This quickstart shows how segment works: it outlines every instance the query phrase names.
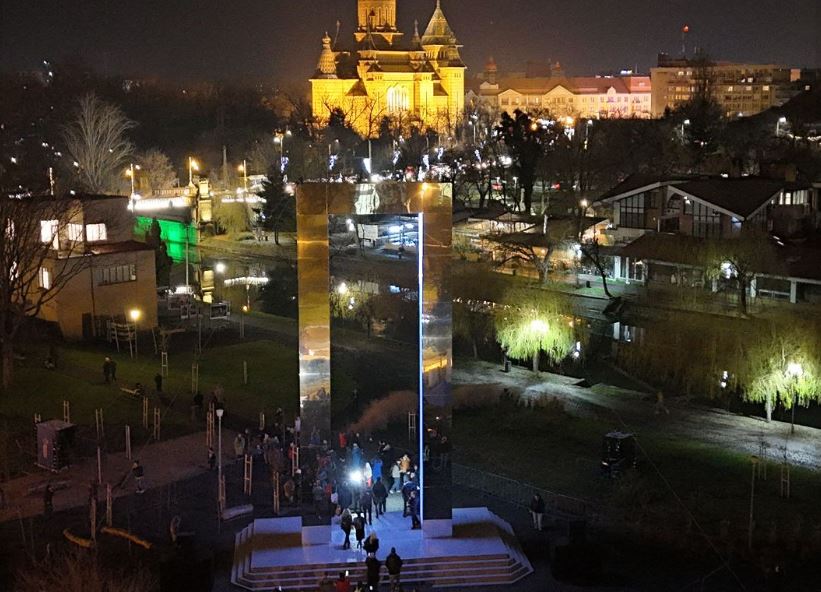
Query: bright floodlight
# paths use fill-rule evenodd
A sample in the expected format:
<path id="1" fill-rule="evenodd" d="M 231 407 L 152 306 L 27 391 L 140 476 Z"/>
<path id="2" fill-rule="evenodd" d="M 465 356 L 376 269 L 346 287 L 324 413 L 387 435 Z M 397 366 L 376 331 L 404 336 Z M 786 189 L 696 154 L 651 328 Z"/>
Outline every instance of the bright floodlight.
<path id="1" fill-rule="evenodd" d="M 778 121 L 783 124 L 787 122 L 787 121 L 786 117 L 782 116 L 783 117 L 780 117 Z"/>
<path id="2" fill-rule="evenodd" d="M 134 322 L 138 321 L 141 315 L 141 311 L 138 309 L 132 309 L 128 312 L 130 317 Z"/>
<path id="3" fill-rule="evenodd" d="M 548 324 L 544 321 L 540 319 L 535 319 L 531 321 L 530 326 L 531 331 L 538 333 L 546 333 L 548 330 Z"/>
<path id="4" fill-rule="evenodd" d="M 794 362 L 790 362 L 787 367 L 786 373 L 788 376 L 797 378 L 803 376 L 803 369 L 801 365 Z"/>
<path id="5" fill-rule="evenodd" d="M 588 206 L 588 200 L 584 199 L 583 198 L 580 202 L 580 206 L 583 208 L 587 208 Z"/>
<path id="6" fill-rule="evenodd" d="M 363 476 L 362 472 L 359 470 L 353 470 L 349 475 L 349 480 L 353 483 L 361 483 Z"/>
<path id="7" fill-rule="evenodd" d="M 337 290 L 338 294 L 342 295 L 346 295 L 348 293 L 349 289 L 346 283 L 342 282 L 337 286 Z"/>
<path id="8" fill-rule="evenodd" d="M 221 262 L 217 262 L 214 267 L 214 271 L 219 274 L 221 274 L 225 273 L 226 269 L 226 267 L 225 263 Z"/>

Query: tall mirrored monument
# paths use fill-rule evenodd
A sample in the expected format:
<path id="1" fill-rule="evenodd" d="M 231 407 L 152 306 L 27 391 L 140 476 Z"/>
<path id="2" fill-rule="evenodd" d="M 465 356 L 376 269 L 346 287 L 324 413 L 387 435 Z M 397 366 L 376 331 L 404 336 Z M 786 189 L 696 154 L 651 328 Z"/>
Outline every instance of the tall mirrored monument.
<path id="1" fill-rule="evenodd" d="M 299 185 L 296 191 L 299 324 L 299 380 L 300 386 L 301 446 L 308 446 L 310 435 L 316 431 L 325 439 L 331 439 L 331 400 L 335 393 L 331 380 L 331 309 L 329 216 L 382 215 L 417 216 L 418 316 L 418 361 L 417 438 L 414 457 L 419 460 L 420 516 L 425 536 L 446 537 L 452 534 L 452 506 L 450 456 L 451 436 L 452 302 L 450 280 L 452 221 L 452 188 L 451 184 L 382 182 L 357 184 L 339 183 L 307 183 Z M 330 536 L 330 516 L 317 516 L 315 511 L 302 512 L 304 544 L 326 544 Z"/>

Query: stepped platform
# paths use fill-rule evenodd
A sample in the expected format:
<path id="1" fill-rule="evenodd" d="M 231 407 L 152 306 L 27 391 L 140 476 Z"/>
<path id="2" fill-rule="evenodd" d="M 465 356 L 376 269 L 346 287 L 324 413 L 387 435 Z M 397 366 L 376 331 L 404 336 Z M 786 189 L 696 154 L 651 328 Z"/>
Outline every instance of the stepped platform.
<path id="1" fill-rule="evenodd" d="M 402 583 L 426 583 L 435 587 L 459 587 L 512 584 L 531 573 L 533 568 L 521 549 L 509 524 L 485 508 L 453 508 L 453 536 L 446 538 L 425 538 L 421 530 L 410 530 L 410 518 L 403 518 L 400 512 L 388 512 L 366 529 L 366 536 L 375 531 L 381 540 L 377 558 L 383 561 L 393 546 L 403 560 Z M 258 519 L 237 534 L 231 580 L 233 584 L 249 590 L 314 590 L 326 574 L 332 579 L 336 579 L 340 571 L 348 571 L 351 582 L 365 581 L 365 552 L 357 549 L 342 550 L 344 534 L 337 526 L 332 529 L 332 540 L 327 544 L 301 546 L 301 517 L 289 518 Z M 387 583 L 387 573 L 383 565 L 383 580 Z"/>

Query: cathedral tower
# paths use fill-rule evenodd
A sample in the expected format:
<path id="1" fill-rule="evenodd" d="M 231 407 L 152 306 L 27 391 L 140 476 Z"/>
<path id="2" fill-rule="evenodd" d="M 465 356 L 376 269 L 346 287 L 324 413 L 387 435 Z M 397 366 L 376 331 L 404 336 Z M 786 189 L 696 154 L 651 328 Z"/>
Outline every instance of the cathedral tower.
<path id="1" fill-rule="evenodd" d="M 358 0 L 357 16 L 358 23 L 355 35 L 356 41 L 360 42 L 370 34 L 373 37 L 381 37 L 391 45 L 402 35 L 396 28 L 396 0 Z"/>

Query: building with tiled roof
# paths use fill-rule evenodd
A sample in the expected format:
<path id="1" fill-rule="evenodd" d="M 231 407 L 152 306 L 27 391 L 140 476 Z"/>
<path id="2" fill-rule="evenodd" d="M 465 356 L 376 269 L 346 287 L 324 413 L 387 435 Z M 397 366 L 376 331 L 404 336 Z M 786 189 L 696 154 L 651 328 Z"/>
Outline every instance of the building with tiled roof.
<path id="1" fill-rule="evenodd" d="M 550 67 L 550 76 L 529 76 L 524 73 L 506 76 L 498 76 L 496 65 L 492 58 L 488 61 L 484 75 L 474 81 L 468 91 L 466 99 L 468 103 L 500 112 L 519 109 L 530 111 L 548 111 L 556 117 L 605 118 L 649 118 L 651 111 L 651 86 L 649 77 L 636 75 L 581 77 L 567 77 L 562 75 L 559 63 Z"/>
<path id="2" fill-rule="evenodd" d="M 322 47 L 316 70 L 310 81 L 313 114 L 320 122 L 327 121 L 333 109 L 341 109 L 354 128 L 364 136 L 375 136 L 384 117 L 394 117 L 406 122 L 416 121 L 422 126 L 444 131 L 450 128 L 460 117 L 464 108 L 464 80 L 465 66 L 459 54 L 460 45 L 442 10 L 439 0 L 427 26 L 420 36 L 417 24 L 408 42 L 396 26 L 396 0 L 358 0 L 357 23 L 352 45 L 346 46 L 326 34 L 322 37 Z"/>

